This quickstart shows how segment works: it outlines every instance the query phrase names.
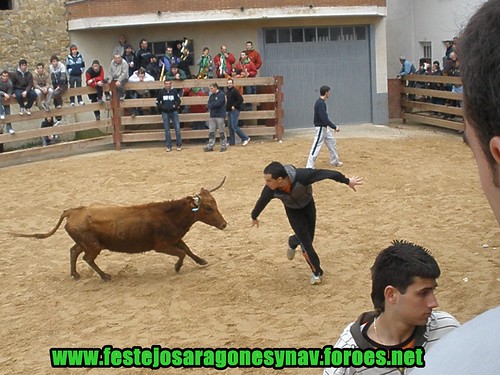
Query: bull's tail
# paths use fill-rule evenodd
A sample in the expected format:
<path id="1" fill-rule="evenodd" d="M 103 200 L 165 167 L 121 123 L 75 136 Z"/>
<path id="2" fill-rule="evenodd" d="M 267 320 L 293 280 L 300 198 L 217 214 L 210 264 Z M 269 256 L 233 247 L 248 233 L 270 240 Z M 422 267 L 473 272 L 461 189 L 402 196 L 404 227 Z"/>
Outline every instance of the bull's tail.
<path id="1" fill-rule="evenodd" d="M 12 236 L 18 237 L 22 237 L 35 238 L 42 239 L 47 238 L 51 236 L 57 231 L 64 219 L 68 217 L 74 209 L 70 209 L 63 211 L 63 212 L 54 228 L 50 231 L 46 233 L 41 233 L 25 234 L 21 233 L 9 232 Z"/>

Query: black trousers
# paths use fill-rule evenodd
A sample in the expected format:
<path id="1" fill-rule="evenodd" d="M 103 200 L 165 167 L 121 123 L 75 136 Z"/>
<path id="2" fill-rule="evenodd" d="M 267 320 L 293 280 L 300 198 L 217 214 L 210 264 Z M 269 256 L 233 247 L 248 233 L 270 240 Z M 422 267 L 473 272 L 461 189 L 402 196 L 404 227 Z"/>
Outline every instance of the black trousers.
<path id="1" fill-rule="evenodd" d="M 323 275 L 323 271 L 320 266 L 320 260 L 314 249 L 313 244 L 316 220 L 316 210 L 314 200 L 312 200 L 309 204 L 303 208 L 299 209 L 294 209 L 285 207 L 286 213 L 290 224 L 295 234 L 289 237 L 289 247 L 296 248 L 299 244 L 302 245 L 303 254 L 313 273 L 317 276 Z"/>

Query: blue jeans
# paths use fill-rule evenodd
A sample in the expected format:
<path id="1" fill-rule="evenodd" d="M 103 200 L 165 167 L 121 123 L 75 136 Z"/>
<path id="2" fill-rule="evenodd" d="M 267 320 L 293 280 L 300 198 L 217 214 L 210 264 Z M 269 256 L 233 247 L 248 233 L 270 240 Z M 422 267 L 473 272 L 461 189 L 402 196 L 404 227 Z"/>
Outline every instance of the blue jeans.
<path id="1" fill-rule="evenodd" d="M 244 141 L 248 139 L 249 138 L 242 130 L 238 125 L 240 110 L 235 109 L 235 110 L 228 111 L 229 133 L 229 144 L 234 146 L 235 142 L 235 133 L 239 136 L 242 141 Z"/>
<path id="2" fill-rule="evenodd" d="M 170 131 L 170 121 L 171 119 L 174 126 L 176 138 L 176 146 L 180 148 L 182 144 L 178 111 L 172 112 L 161 112 L 162 116 L 165 133 L 165 141 L 166 147 L 171 148 L 172 146 L 172 141 Z"/>
<path id="3" fill-rule="evenodd" d="M 22 97 L 22 93 L 26 90 L 22 89 L 16 89 L 15 91 L 16 99 L 18 103 L 20 108 L 24 108 L 31 109 L 37 97 L 37 96 L 36 92 L 32 89 L 27 91 L 27 93 L 26 98 L 27 102 L 25 107 L 24 100 L 25 98 Z"/>

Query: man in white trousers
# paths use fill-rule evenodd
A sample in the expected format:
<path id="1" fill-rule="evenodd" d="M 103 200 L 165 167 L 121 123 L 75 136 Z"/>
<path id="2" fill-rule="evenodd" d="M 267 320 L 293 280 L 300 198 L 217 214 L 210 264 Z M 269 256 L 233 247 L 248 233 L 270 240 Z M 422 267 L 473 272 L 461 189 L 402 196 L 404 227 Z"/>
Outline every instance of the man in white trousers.
<path id="1" fill-rule="evenodd" d="M 332 128 L 334 132 L 339 132 L 339 127 L 332 122 L 328 117 L 326 101 L 330 96 L 330 87 L 323 85 L 320 89 L 320 96 L 315 103 L 314 108 L 314 125 L 316 128 L 315 136 L 313 142 L 309 155 L 306 168 L 313 168 L 324 142 L 326 145 L 330 154 L 330 165 L 336 167 L 340 167 L 344 164 L 339 159 L 338 153 L 336 147 L 336 141 L 332 133 L 329 128 Z"/>

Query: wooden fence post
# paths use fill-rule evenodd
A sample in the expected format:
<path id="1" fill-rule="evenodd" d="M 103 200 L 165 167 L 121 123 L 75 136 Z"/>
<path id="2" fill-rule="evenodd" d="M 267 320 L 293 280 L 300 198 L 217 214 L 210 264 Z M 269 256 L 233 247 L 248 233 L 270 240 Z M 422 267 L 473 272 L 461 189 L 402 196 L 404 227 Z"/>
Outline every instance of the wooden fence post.
<path id="1" fill-rule="evenodd" d="M 283 94 L 282 90 L 283 82 L 283 76 L 274 76 L 275 82 L 275 103 L 276 133 L 277 140 L 282 143 L 283 132 L 284 134 L 283 121 Z"/>
<path id="2" fill-rule="evenodd" d="M 122 124 L 121 119 L 122 113 L 120 106 L 120 96 L 118 93 L 115 82 L 113 80 L 109 85 L 112 96 L 111 99 L 112 118 L 113 132 L 113 141 L 115 145 L 115 150 L 118 151 L 121 149 L 122 137 Z"/>

